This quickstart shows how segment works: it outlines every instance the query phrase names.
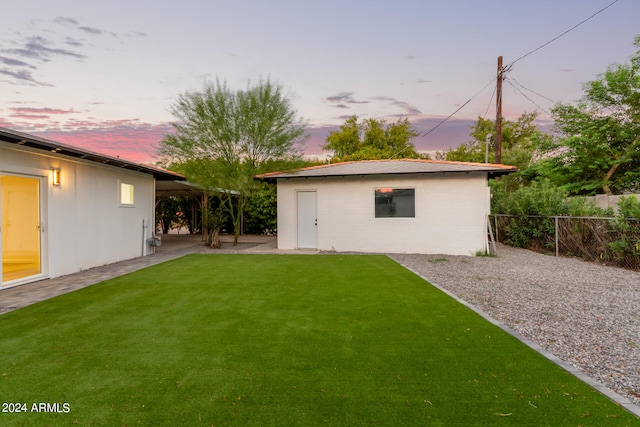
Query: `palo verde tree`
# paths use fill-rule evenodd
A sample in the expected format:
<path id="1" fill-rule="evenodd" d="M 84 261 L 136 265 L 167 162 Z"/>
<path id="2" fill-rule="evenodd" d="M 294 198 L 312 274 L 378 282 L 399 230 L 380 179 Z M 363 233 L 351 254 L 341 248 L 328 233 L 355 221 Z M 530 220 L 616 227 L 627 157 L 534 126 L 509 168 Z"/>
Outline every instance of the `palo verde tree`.
<path id="1" fill-rule="evenodd" d="M 345 120 L 338 131 L 332 131 L 327 138 L 327 143 L 322 148 L 335 152 L 330 162 L 337 162 L 372 159 L 419 158 L 423 157 L 415 151 L 415 147 L 413 141 L 419 134 L 407 119 L 401 119 L 394 123 L 387 125 L 383 119 L 367 119 L 358 123 L 358 117 L 354 115 Z"/>
<path id="2" fill-rule="evenodd" d="M 162 139 L 159 150 L 167 166 L 186 175 L 187 179 L 219 198 L 226 214 L 231 218 L 234 228 L 234 245 L 236 245 L 240 231 L 240 222 L 248 199 L 257 186 L 253 179 L 255 173 L 265 172 L 264 168 L 279 159 L 279 166 L 286 159 L 299 160 L 298 144 L 304 140 L 306 133 L 305 125 L 280 85 L 268 81 L 261 81 L 255 86 L 248 85 L 245 90 L 231 91 L 226 84 L 217 80 L 215 84 L 207 83 L 202 91 L 184 92 L 170 109 L 176 120 L 172 124 L 175 131 Z"/>
<path id="3" fill-rule="evenodd" d="M 608 67 L 607 71 L 596 80 L 584 84 L 584 97 L 575 105 L 558 104 L 552 111 L 555 122 L 561 136 L 550 141 L 540 147 L 547 157 L 539 163 L 537 170 L 540 175 L 567 189 L 570 194 L 589 195 L 596 193 L 612 194 L 640 188 L 640 36 L 637 36 L 634 45 L 639 49 L 628 64 L 615 64 Z"/>

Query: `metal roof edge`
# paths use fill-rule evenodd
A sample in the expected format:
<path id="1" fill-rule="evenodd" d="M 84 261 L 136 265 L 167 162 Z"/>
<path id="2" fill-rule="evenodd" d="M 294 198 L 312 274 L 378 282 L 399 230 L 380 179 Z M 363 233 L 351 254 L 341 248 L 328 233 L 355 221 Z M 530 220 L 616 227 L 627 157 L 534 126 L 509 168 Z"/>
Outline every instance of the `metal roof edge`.
<path id="1" fill-rule="evenodd" d="M 511 173 L 517 172 L 518 168 L 514 166 L 499 164 L 449 161 L 420 159 L 388 159 L 386 160 L 372 160 L 352 161 L 321 165 L 287 171 L 271 172 L 254 176 L 254 179 L 264 181 L 275 181 L 278 179 L 299 179 L 333 177 L 356 176 L 379 175 L 425 174 L 434 173 L 458 173 L 481 172 L 488 173 L 490 177 L 502 176 Z M 480 168 L 476 170 L 460 171 L 425 171 L 421 172 L 411 171 L 403 172 L 405 171 L 378 173 L 380 172 L 364 173 L 360 172 L 356 173 L 332 174 L 330 173 L 311 176 L 306 175 L 295 176 L 302 172 L 321 169 L 329 169 L 345 165 L 367 163 L 375 163 L 395 163 L 410 162 L 436 164 L 474 166 Z"/>
<path id="2" fill-rule="evenodd" d="M 0 141 L 50 152 L 54 154 L 67 156 L 93 162 L 148 174 L 152 175 L 158 180 L 186 180 L 183 175 L 155 166 L 141 164 L 106 155 L 75 147 L 55 141 L 6 128 L 0 126 Z"/>

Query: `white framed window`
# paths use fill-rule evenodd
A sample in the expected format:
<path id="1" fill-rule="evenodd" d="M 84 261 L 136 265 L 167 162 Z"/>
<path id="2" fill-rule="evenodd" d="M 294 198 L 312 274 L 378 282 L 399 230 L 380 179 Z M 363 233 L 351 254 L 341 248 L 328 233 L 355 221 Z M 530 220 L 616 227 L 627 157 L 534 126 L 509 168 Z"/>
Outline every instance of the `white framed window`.
<path id="1" fill-rule="evenodd" d="M 375 190 L 375 218 L 415 218 L 415 188 L 379 188 Z"/>
<path id="2" fill-rule="evenodd" d="M 134 186 L 135 185 L 123 182 L 119 182 L 119 202 L 120 206 L 127 206 L 129 207 L 134 206 Z"/>

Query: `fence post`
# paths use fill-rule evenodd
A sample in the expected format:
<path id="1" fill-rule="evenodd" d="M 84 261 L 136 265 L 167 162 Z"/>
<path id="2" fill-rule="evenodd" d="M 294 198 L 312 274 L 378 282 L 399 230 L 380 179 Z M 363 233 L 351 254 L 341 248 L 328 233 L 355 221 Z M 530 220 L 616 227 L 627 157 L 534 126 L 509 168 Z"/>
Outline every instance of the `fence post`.
<path id="1" fill-rule="evenodd" d="M 555 256 L 558 257 L 559 255 L 559 242 L 558 223 L 558 216 L 554 217 L 555 223 Z"/>

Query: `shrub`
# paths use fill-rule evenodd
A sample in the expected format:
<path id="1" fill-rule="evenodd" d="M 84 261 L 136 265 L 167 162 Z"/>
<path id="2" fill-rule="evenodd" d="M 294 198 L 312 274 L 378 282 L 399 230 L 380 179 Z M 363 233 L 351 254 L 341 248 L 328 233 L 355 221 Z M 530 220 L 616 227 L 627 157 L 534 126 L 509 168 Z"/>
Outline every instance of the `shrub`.
<path id="1" fill-rule="evenodd" d="M 547 180 L 542 181 L 534 181 L 529 187 L 521 187 L 512 192 L 506 192 L 500 182 L 491 184 L 492 196 L 492 213 L 523 216 L 581 216 L 598 217 L 613 216 L 613 211 L 609 209 L 602 209 L 592 202 L 588 201 L 586 197 L 568 197 L 568 193 L 564 188 L 555 186 Z M 640 215 L 640 201 L 637 205 Z M 631 206 L 632 202 L 626 202 Z"/>
<path id="2" fill-rule="evenodd" d="M 499 198 L 496 204 L 497 213 L 524 216 L 543 216 L 566 215 L 568 208 L 566 202 L 568 195 L 566 191 L 558 187 L 551 185 L 549 181 L 543 181 L 541 182 L 533 182 L 531 186 L 525 187 L 521 187 L 515 191 L 508 193 L 501 191 Z"/>
<path id="3" fill-rule="evenodd" d="M 257 191 L 251 195 L 245 208 L 243 225 L 245 233 L 254 234 L 262 234 L 275 232 L 277 227 L 277 194 L 275 185 L 263 182 Z"/>
<path id="4" fill-rule="evenodd" d="M 629 218 L 640 219 L 640 201 L 634 195 L 626 197 L 623 195 L 618 203 L 618 218 Z"/>
<path id="5" fill-rule="evenodd" d="M 640 203 L 634 195 L 627 197 L 623 196 L 618 203 L 618 213 L 616 216 L 616 220 L 612 222 L 610 234 L 619 238 L 607 244 L 616 262 L 633 265 L 640 259 Z"/>
<path id="6" fill-rule="evenodd" d="M 568 198 L 568 192 L 562 188 L 552 185 L 548 180 L 543 181 L 534 181 L 529 187 L 521 187 L 515 191 L 509 193 L 504 191 L 504 187 L 496 184 L 492 185 L 493 194 L 492 207 L 496 213 L 516 216 L 510 219 L 504 230 L 506 234 L 505 243 L 513 246 L 543 250 L 552 250 L 555 246 L 555 223 L 552 216 L 604 216 L 613 214 L 600 208 L 583 197 Z"/>

